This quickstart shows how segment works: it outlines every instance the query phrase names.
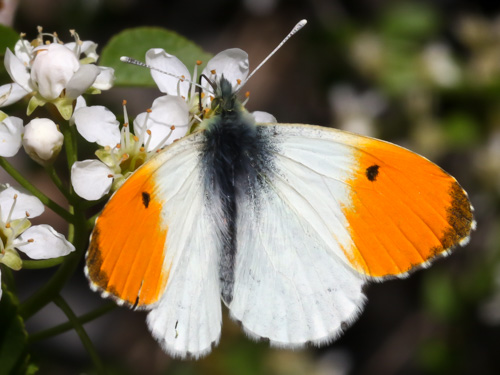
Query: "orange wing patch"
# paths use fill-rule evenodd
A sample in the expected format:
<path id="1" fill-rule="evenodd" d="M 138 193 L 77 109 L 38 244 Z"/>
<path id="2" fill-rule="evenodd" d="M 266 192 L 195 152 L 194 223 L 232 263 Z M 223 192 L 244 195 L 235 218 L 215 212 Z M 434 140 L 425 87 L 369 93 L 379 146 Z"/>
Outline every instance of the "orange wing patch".
<path id="1" fill-rule="evenodd" d="M 349 231 L 354 244 L 353 248 L 343 250 L 354 267 L 360 272 L 373 277 L 381 277 L 391 275 L 403 275 L 416 266 L 424 265 L 437 255 L 445 255 L 447 251 L 454 246 L 465 242 L 475 224 L 470 203 L 467 195 L 454 178 L 426 159 L 410 151 L 392 144 L 367 138 L 357 145 L 358 151 L 355 156 L 358 161 L 359 168 L 349 182 L 352 188 L 350 205 L 342 208 L 349 225 Z"/>
<path id="2" fill-rule="evenodd" d="M 165 244 L 168 228 L 163 225 L 161 216 L 162 206 L 162 200 L 155 194 L 157 190 L 151 175 L 154 170 L 148 163 L 134 173 L 115 194 L 105 207 L 97 221 L 91 237 L 91 241 L 86 258 L 88 275 L 94 285 L 131 305 L 143 306 L 154 303 L 158 300 L 165 288 L 168 278 L 168 270 L 163 269 L 165 253 Z"/>

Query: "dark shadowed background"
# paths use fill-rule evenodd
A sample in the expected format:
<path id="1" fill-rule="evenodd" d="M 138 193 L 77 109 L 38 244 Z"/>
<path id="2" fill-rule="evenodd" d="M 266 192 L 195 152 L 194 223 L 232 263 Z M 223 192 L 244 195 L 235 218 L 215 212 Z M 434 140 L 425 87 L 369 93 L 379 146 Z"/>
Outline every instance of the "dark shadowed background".
<path id="1" fill-rule="evenodd" d="M 374 136 L 400 144 L 431 159 L 457 178 L 469 195 L 474 206 L 478 227 L 466 248 L 458 248 L 450 257 L 436 261 L 430 269 L 416 272 L 410 278 L 369 285 L 366 289 L 368 299 L 363 314 L 337 341 L 326 347 L 293 351 L 270 349 L 267 344 L 251 342 L 236 324 L 225 317 L 220 345 L 206 358 L 197 362 L 173 360 L 163 353 L 147 330 L 144 313 L 119 308 L 85 326 L 110 374 L 313 374 L 317 375 L 372 374 L 500 374 L 500 135 L 500 6 L 487 5 L 487 1 L 400 1 L 378 0 L 332 1 L 226 0 L 199 1 L 79 0 L 21 0 L 12 27 L 34 39 L 39 24 L 48 32 L 56 31 L 63 40 L 70 41 L 69 29 L 76 29 L 83 40 L 93 40 L 103 47 L 113 35 L 127 28 L 146 25 L 161 26 L 178 32 L 213 54 L 227 48 L 240 47 L 249 53 L 251 67 L 255 67 L 301 18 L 309 19 L 306 28 L 288 42 L 247 85 L 251 95 L 247 109 L 272 112 L 280 122 L 294 122 L 332 126 Z M 40 365 L 40 374 L 92 373 L 91 363 L 76 334 L 69 332 L 38 344 L 33 348 L 33 360 Z M 145 110 L 159 94 L 158 89 L 116 88 L 89 100 L 91 104 L 105 104 L 119 114 L 122 99 L 127 99 L 131 117 Z M 81 266 L 78 273 L 62 292 L 78 316 L 105 303 L 97 294 L 90 291 Z M 41 285 L 54 270 L 27 270 L 16 273 L 21 300 Z M 52 304 L 26 323 L 30 333 L 66 321 L 64 315 Z M 57 194 L 47 177 L 38 172 L 30 175 L 42 190 L 57 200 Z M 66 224 L 47 211 L 41 219 L 64 233 Z M 19 157 L 12 162 L 27 173 L 38 171 L 30 160 Z M 1 182 L 11 181 L 1 170 Z"/>

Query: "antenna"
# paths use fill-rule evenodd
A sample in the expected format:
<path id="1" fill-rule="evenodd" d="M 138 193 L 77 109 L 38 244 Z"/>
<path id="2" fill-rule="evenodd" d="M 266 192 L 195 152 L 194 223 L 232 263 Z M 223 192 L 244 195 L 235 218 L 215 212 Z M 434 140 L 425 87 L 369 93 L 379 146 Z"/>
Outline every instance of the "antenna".
<path id="1" fill-rule="evenodd" d="M 307 24 L 307 20 L 303 19 L 304 20 L 299 21 L 290 32 L 273 51 L 256 67 L 246 79 L 244 83 L 241 85 L 239 89 L 244 86 L 253 75 L 272 57 L 290 38 L 299 31 Z"/>
<path id="2" fill-rule="evenodd" d="M 191 83 L 191 84 L 204 90 L 211 91 L 197 83 L 176 75 L 172 73 L 164 71 L 155 67 L 130 57 L 125 56 L 121 56 L 123 57 L 120 57 L 120 61 L 130 64 L 139 66 L 147 68 L 169 76 L 171 76 L 180 80 L 181 81 L 185 81 Z M 214 94 L 213 92 L 210 93 Z"/>

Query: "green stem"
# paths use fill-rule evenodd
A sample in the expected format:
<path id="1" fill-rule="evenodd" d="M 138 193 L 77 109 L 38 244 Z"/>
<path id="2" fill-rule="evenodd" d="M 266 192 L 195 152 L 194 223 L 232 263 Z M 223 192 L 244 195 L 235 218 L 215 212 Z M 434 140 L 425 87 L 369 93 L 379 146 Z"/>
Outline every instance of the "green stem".
<path id="1" fill-rule="evenodd" d="M 29 338 L 29 342 L 32 343 L 52 337 L 64 333 L 74 328 L 71 322 L 66 322 L 61 324 L 43 331 L 38 332 L 30 335 Z M 84 324 L 88 322 L 92 321 L 114 309 L 117 305 L 113 302 L 109 302 L 98 308 L 77 318 L 80 324 Z"/>
<path id="2" fill-rule="evenodd" d="M 15 294 L 17 294 L 15 282 L 13 274 L 11 269 L 6 266 L 0 264 L 0 269 L 2 273 L 2 280 L 0 280 L 0 283 L 4 283 L 9 290 Z"/>
<path id="3" fill-rule="evenodd" d="M 65 284 L 66 282 L 76 269 L 81 255 L 75 252 L 67 256 L 64 261 L 54 274 L 50 280 L 20 305 L 19 310 L 21 316 L 26 320 L 32 316 L 51 301 L 58 294 Z"/>
<path id="4" fill-rule="evenodd" d="M 75 216 L 77 220 L 77 225 L 69 225 L 68 240 L 73 243 L 76 249 L 73 253 L 67 255 L 61 265 L 53 275 L 50 280 L 20 305 L 19 310 L 21 316 L 26 320 L 40 310 L 57 296 L 68 280 L 74 273 L 85 250 L 89 235 L 89 233 L 86 227 L 85 218 L 82 213 L 78 212 Z"/>
<path id="5" fill-rule="evenodd" d="M 68 222 L 74 222 L 74 216 L 62 207 L 53 201 L 33 185 L 21 174 L 4 158 L 0 156 L 0 166 L 8 173 L 22 186 L 39 199 L 45 205 Z"/>
<path id="6" fill-rule="evenodd" d="M 87 219 L 86 224 L 88 229 L 90 230 L 94 228 L 96 219 L 99 217 L 100 213 L 100 212 Z"/>
<path id="7" fill-rule="evenodd" d="M 65 185 L 64 187 L 64 185 L 52 164 L 49 166 L 45 167 L 45 169 L 48 175 L 49 175 L 53 182 L 59 190 L 65 197 L 68 201 L 72 201 L 72 197 L 69 191 Z"/>
<path id="8" fill-rule="evenodd" d="M 73 164 L 78 160 L 77 149 L 77 142 L 75 130 L 75 126 L 71 126 L 68 124 L 64 124 L 66 125 L 61 127 L 64 137 L 64 144 L 67 157 L 68 167 L 69 172 Z"/>
<path id="9" fill-rule="evenodd" d="M 65 300 L 59 295 L 57 295 L 54 300 L 54 302 L 64 313 L 67 317 L 69 321 L 72 325 L 79 337 L 83 345 L 87 351 L 98 373 L 104 373 L 104 368 L 98 355 L 96 350 L 84 328 L 80 323 L 77 317 L 72 310 Z"/>
<path id="10" fill-rule="evenodd" d="M 43 269 L 53 267 L 61 264 L 65 259 L 64 255 L 56 258 L 40 260 L 23 260 L 22 264 L 22 268 L 25 269 Z"/>

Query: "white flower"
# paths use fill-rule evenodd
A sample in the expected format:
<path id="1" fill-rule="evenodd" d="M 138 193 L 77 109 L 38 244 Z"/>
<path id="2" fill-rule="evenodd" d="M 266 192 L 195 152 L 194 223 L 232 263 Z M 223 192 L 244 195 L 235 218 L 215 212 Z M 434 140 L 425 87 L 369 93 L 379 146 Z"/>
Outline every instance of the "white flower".
<path id="1" fill-rule="evenodd" d="M 198 96 L 195 90 L 195 86 L 190 84 L 192 77 L 187 67 L 176 57 L 167 53 L 162 49 L 149 49 L 146 55 L 146 63 L 161 71 L 151 70 L 152 76 L 160 91 L 168 95 L 181 97 L 187 104 L 189 119 L 187 128 L 179 128 L 178 124 L 172 122 L 164 116 L 157 115 L 169 111 L 160 109 L 163 104 L 172 104 L 168 100 L 159 98 L 153 105 L 153 111 L 151 125 L 162 126 L 164 132 L 172 125 L 176 126 L 177 132 L 173 134 L 172 141 L 183 136 L 197 123 L 201 122 L 202 113 L 200 113 Z M 200 80 L 205 92 L 213 93 L 212 84 L 218 85 L 222 76 L 230 82 L 234 90 L 238 89 L 245 81 L 249 73 L 249 65 L 248 54 L 240 49 L 235 48 L 222 51 L 209 60 L 201 75 L 207 78 Z M 203 118 L 208 118 L 212 115 L 211 108 L 211 102 L 213 96 L 202 93 L 202 106 Z M 255 112 L 256 122 L 276 122 L 274 116 L 264 112 Z M 193 77 L 198 82 L 197 67 L 202 62 L 197 62 L 194 69 Z M 140 114 L 134 123 L 135 127 L 142 119 L 144 114 Z M 172 75 L 164 74 L 160 71 L 171 73 Z"/>
<path id="2" fill-rule="evenodd" d="M 71 118 L 73 101 L 85 92 L 96 93 L 110 88 L 114 78 L 113 69 L 105 67 L 99 67 L 93 64 L 98 57 L 95 52 L 97 45 L 90 41 L 81 41 L 77 34 L 73 32 L 75 42 L 64 44 L 54 35 L 51 43 L 45 44 L 41 29 L 38 38 L 31 43 L 22 39 L 17 42 L 13 53 L 7 48 L 5 56 L 5 67 L 14 82 L 0 87 L 0 107 L 11 104 L 28 94 L 33 93 L 28 109 L 28 115 L 32 113 L 35 108 L 49 102 L 54 103 L 63 117 L 67 119 Z M 38 46 L 33 48 L 32 44 Z"/>
<path id="3" fill-rule="evenodd" d="M 93 106 L 89 107 L 83 106 L 74 111 L 73 120 L 79 133 L 89 142 L 95 142 L 101 146 L 114 146 L 120 142 L 120 136 L 119 123 L 114 114 L 110 110 L 103 106 Z"/>
<path id="4" fill-rule="evenodd" d="M 114 171 L 104 163 L 98 160 L 85 160 L 83 161 L 78 161 L 73 164 L 71 170 L 71 182 L 75 192 L 81 197 L 89 201 L 98 200 L 109 192 L 112 186 L 114 174 Z"/>
<path id="5" fill-rule="evenodd" d="M 130 132 L 127 115 L 125 110 L 125 122 L 120 132 L 116 117 L 104 107 L 81 107 L 74 112 L 73 119 L 79 132 L 90 142 L 95 142 L 104 147 L 96 152 L 99 160 L 88 160 L 77 162 L 72 166 L 71 181 L 76 193 L 83 198 L 89 200 L 96 200 L 117 189 L 132 172 L 162 148 L 189 133 L 193 126 L 212 115 L 210 103 L 214 96 L 202 95 L 202 114 L 199 108 L 199 100 L 188 69 L 178 58 L 160 49 L 150 49 L 146 55 L 146 63 L 160 70 L 174 75 L 165 74 L 155 70 L 150 71 L 161 92 L 167 94 L 156 99 L 153 103 L 152 108 L 136 117 L 133 124 L 135 135 Z M 218 85 L 222 75 L 230 82 L 235 90 L 244 82 L 249 72 L 248 54 L 240 49 L 230 49 L 220 53 L 210 60 L 203 72 L 210 82 L 205 79 L 202 84 L 210 94 L 214 91 L 212 84 Z M 253 114 L 257 122 L 277 122 L 273 116 L 264 112 L 254 112 Z M 197 66 L 202 62 L 197 62 L 192 76 L 197 77 Z"/>
<path id="6" fill-rule="evenodd" d="M 151 111 L 139 114 L 134 121 L 134 128 L 136 133 L 140 133 L 149 130 L 153 136 L 151 140 L 148 144 L 147 151 L 163 147 L 184 136 L 189 131 L 189 111 L 188 106 L 184 100 L 178 96 L 165 95 L 154 100 Z M 146 124 L 146 129 L 143 128 Z"/>
<path id="7" fill-rule="evenodd" d="M 19 250 L 23 252 L 32 259 L 47 259 L 57 257 L 64 256 L 75 250 L 74 246 L 70 243 L 60 234 L 55 231 L 51 226 L 44 224 L 32 226 L 29 219 L 36 217 L 42 214 L 44 210 L 44 206 L 39 199 L 31 195 L 22 189 L 16 189 L 7 185 L 0 185 L 0 262 L 11 269 L 18 270 L 22 268 L 22 260 L 18 252 Z"/>
<path id="8" fill-rule="evenodd" d="M 0 123 L 0 156 L 5 157 L 11 157 L 16 155 L 21 146 L 22 141 L 22 137 L 24 129 L 22 119 L 15 117 L 11 116 L 7 117 L 4 113 L 0 111 L 0 118 L 3 118 Z"/>
<path id="9" fill-rule="evenodd" d="M 44 166 L 52 163 L 58 155 L 62 147 L 64 139 L 63 135 L 59 130 L 56 124 L 52 120 L 44 118 L 37 118 L 28 123 L 24 129 L 23 146 L 27 154 L 35 161 Z"/>
<path id="10" fill-rule="evenodd" d="M 222 76 L 230 82 L 235 91 L 242 83 L 244 83 L 249 73 L 249 65 L 248 54 L 244 51 L 238 48 L 231 48 L 223 51 L 214 56 L 207 64 L 202 73 L 204 75 L 216 83 L 220 80 Z M 205 87 L 210 88 L 209 84 L 205 82 Z"/>
<path id="11" fill-rule="evenodd" d="M 276 118 L 272 115 L 266 112 L 262 111 L 255 111 L 251 113 L 257 123 L 275 123 L 277 122 Z"/>
<path id="12" fill-rule="evenodd" d="M 185 78 L 185 81 L 179 81 L 179 79 L 169 75 L 164 74 L 158 71 L 152 70 L 151 74 L 160 91 L 166 94 L 180 96 L 188 100 L 188 96 L 191 78 L 188 68 L 176 57 L 167 53 L 162 49 L 150 49 L 146 54 L 146 63 L 162 71 L 170 73 L 179 77 Z M 214 83 L 218 83 L 222 75 L 230 82 L 235 89 L 244 82 L 249 73 L 249 67 L 248 54 L 242 50 L 237 48 L 233 48 L 222 51 L 212 58 L 207 64 L 202 73 Z M 210 85 L 206 80 L 201 84 L 210 91 L 213 91 Z M 197 78 L 195 70 L 194 78 Z"/>
<path id="13" fill-rule="evenodd" d="M 102 146 L 96 153 L 99 160 L 87 160 L 75 162 L 71 170 L 71 181 L 75 191 L 79 196 L 87 200 L 98 200 L 112 190 L 116 190 L 132 172 L 155 154 L 159 150 L 169 144 L 178 137 L 183 136 L 187 130 L 187 120 L 188 116 L 187 105 L 182 99 L 176 96 L 164 96 L 157 99 L 152 109 L 138 116 L 134 122 L 135 135 L 131 132 L 128 123 L 128 117 L 124 102 L 124 112 L 125 122 L 120 131 L 119 123 L 113 113 L 106 108 L 101 106 L 81 107 L 74 112 L 74 121 L 80 133 L 90 142 L 95 142 Z M 166 125 L 156 119 L 163 119 L 171 125 Z"/>
<path id="14" fill-rule="evenodd" d="M 80 68 L 80 64 L 74 53 L 62 45 L 53 43 L 47 46 L 40 46 L 35 49 L 36 55 L 31 67 L 31 82 L 42 97 L 48 100 L 52 100 L 60 96 L 62 92 L 68 85 L 75 74 Z M 82 87 L 81 94 L 93 83 L 98 73 L 98 68 L 94 66 L 93 72 L 88 76 L 88 84 Z"/>

